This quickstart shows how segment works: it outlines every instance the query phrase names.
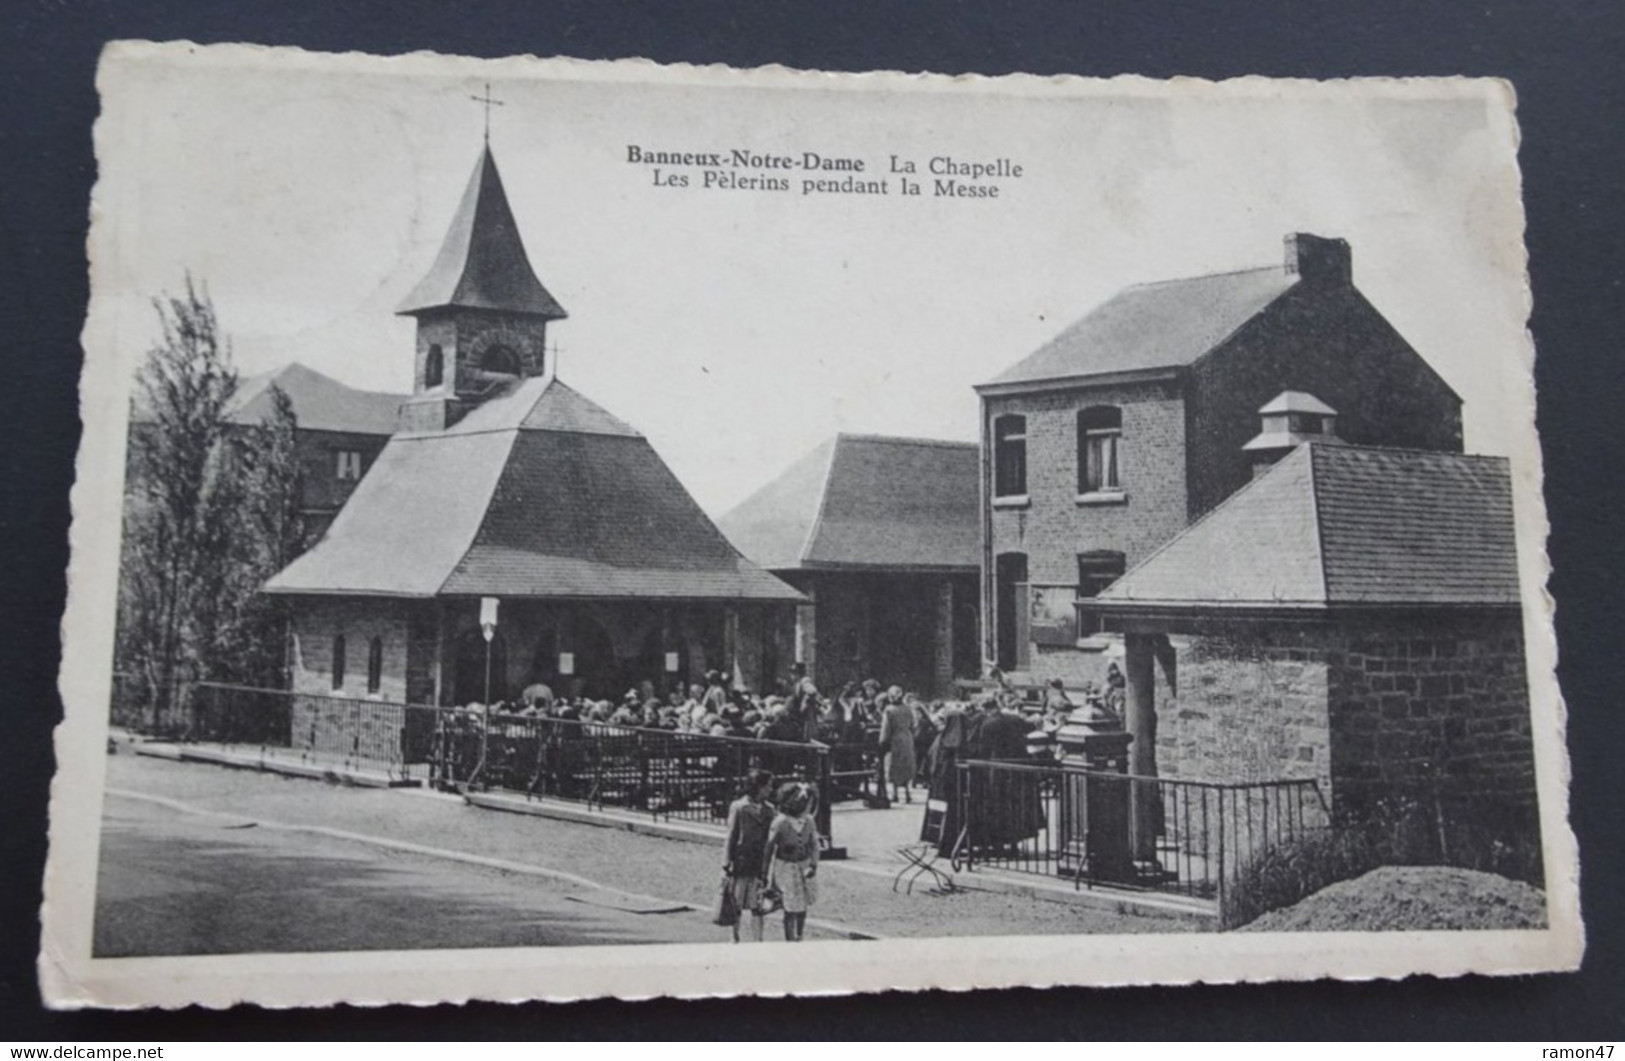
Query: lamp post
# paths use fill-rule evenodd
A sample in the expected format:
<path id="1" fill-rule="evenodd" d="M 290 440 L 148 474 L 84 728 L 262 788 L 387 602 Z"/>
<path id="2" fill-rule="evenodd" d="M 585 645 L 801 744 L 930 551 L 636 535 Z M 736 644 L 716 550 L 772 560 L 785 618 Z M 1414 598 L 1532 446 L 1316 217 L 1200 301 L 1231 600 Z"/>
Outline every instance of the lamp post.
<path id="1" fill-rule="evenodd" d="M 482 597 L 480 605 L 480 626 L 486 646 L 485 658 L 484 703 L 488 712 L 490 705 L 492 644 L 497 625 L 499 599 L 494 597 Z"/>
<path id="2" fill-rule="evenodd" d="M 484 696 L 482 703 L 480 762 L 476 772 L 476 777 L 482 774 L 487 761 L 491 708 L 491 670 L 492 644 L 496 630 L 499 599 L 494 597 L 482 597 L 480 604 L 480 625 L 485 644 Z"/>

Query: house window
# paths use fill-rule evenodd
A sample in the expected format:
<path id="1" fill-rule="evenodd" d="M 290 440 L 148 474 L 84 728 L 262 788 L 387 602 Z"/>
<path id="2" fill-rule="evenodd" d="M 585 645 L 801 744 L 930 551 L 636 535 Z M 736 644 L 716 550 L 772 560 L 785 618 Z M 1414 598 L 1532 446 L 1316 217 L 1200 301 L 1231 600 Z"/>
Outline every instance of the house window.
<path id="1" fill-rule="evenodd" d="M 1027 494 L 1026 417 L 1019 415 L 1003 415 L 994 420 L 994 495 L 1003 498 L 1021 496 Z"/>
<path id="2" fill-rule="evenodd" d="M 1120 464 L 1121 410 L 1115 407 L 1097 406 L 1083 409 L 1078 414 L 1077 420 L 1079 493 L 1084 494 L 1119 491 L 1121 487 Z"/>
<path id="3" fill-rule="evenodd" d="M 431 344 L 426 357 L 424 377 L 424 389 L 437 387 L 443 384 L 444 376 L 444 358 L 442 346 L 438 344 Z"/>
<path id="4" fill-rule="evenodd" d="M 1119 551 L 1099 550 L 1077 554 L 1078 574 L 1077 598 L 1084 599 L 1095 597 L 1119 578 L 1125 572 L 1125 555 Z"/>
<path id="5" fill-rule="evenodd" d="M 1026 598 L 1025 589 L 1028 579 L 1027 555 L 1023 553 L 1002 553 L 995 558 L 995 607 L 994 624 L 996 665 L 1003 670 L 1019 669 L 1026 661 L 1025 639 L 1021 624 L 1021 614 Z"/>
<path id="6" fill-rule="evenodd" d="M 361 478 L 362 470 L 362 459 L 360 451 L 348 450 L 338 450 L 336 454 L 336 479 L 343 481 L 357 481 Z"/>
<path id="7" fill-rule="evenodd" d="M 1325 419 L 1322 415 L 1313 413 L 1292 412 L 1288 414 L 1288 432 L 1296 434 L 1322 434 L 1325 430 Z"/>
<path id="8" fill-rule="evenodd" d="M 344 635 L 340 634 L 334 637 L 332 644 L 332 674 L 331 687 L 335 690 L 341 690 L 344 685 L 346 662 L 346 641 Z"/>
<path id="9" fill-rule="evenodd" d="M 376 636 L 371 639 L 369 645 L 367 679 L 367 693 L 375 693 L 379 692 L 381 685 L 383 658 L 383 643 L 381 637 Z"/>

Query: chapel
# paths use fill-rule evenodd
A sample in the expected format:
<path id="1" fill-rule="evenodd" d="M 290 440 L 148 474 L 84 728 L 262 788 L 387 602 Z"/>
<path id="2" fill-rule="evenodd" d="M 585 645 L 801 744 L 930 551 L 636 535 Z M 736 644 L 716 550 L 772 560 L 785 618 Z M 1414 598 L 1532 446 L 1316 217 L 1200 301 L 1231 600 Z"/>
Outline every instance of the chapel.
<path id="1" fill-rule="evenodd" d="M 791 665 L 798 591 L 739 554 L 640 433 L 559 379 L 548 354 L 547 327 L 567 315 L 533 270 L 488 143 L 480 156 L 433 265 L 398 310 L 416 321 L 413 393 L 400 405 L 396 430 L 317 544 L 270 580 L 265 590 L 290 600 L 292 689 L 297 693 L 440 705 L 513 699 L 527 684 L 546 683 L 560 695 L 618 697 L 647 681 L 659 687 L 699 680 L 713 668 L 752 688 L 767 688 Z"/>

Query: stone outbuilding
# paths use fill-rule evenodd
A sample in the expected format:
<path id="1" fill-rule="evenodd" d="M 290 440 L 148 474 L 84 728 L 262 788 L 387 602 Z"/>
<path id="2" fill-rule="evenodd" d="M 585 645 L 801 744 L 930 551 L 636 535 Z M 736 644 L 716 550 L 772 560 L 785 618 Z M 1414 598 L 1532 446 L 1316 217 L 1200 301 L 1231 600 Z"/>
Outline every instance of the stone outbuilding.
<path id="1" fill-rule="evenodd" d="M 815 449 L 719 520 L 719 527 L 746 556 L 803 592 L 808 601 L 796 610 L 795 655 L 821 689 L 834 693 L 845 682 L 871 678 L 931 696 L 951 696 L 956 678 L 974 678 L 980 673 L 978 601 L 978 449 L 974 443 L 841 433 Z"/>
<path id="2" fill-rule="evenodd" d="M 1132 734 L 1133 772 L 1222 783 L 1292 778 L 1317 780 L 1336 814 L 1366 809 L 1389 797 L 1439 798 L 1457 807 L 1492 800 L 1509 831 L 1533 827 L 1535 811 L 1533 749 L 1508 463 L 1501 458 L 1310 442 L 1303 444 L 1080 608 L 1126 639 L 1127 727 Z"/>

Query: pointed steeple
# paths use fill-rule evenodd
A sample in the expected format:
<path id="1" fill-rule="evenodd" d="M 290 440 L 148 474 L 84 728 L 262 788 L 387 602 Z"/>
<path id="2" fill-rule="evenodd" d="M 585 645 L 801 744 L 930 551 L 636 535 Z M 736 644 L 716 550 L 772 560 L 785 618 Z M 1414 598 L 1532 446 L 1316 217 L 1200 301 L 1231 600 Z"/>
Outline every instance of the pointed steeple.
<path id="1" fill-rule="evenodd" d="M 397 312 L 405 316 L 443 309 L 495 310 L 553 320 L 565 318 L 568 314 L 543 286 L 529 262 L 492 153 L 487 143 L 464 192 L 444 242 L 427 275 L 406 298 Z"/>

